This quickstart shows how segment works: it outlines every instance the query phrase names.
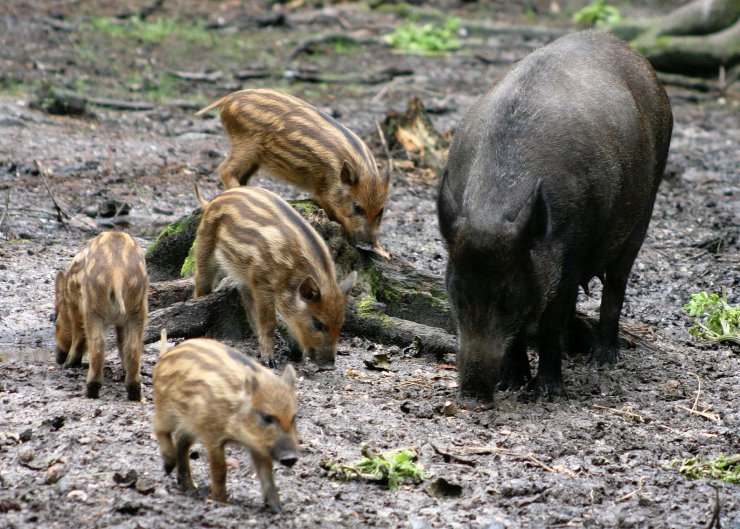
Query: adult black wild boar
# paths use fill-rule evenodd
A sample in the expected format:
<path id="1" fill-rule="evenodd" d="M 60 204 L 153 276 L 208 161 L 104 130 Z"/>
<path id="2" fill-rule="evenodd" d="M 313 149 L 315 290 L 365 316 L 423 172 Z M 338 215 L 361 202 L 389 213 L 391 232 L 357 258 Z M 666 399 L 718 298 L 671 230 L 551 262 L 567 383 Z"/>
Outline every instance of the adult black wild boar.
<path id="1" fill-rule="evenodd" d="M 459 330 L 458 368 L 462 393 L 490 400 L 494 390 L 520 386 L 531 379 L 526 349 L 531 344 L 539 350 L 539 369 L 535 389 L 540 396 L 562 395 L 561 355 L 575 312 L 578 287 L 598 275 L 603 285 L 600 319 L 591 356 L 598 361 L 616 362 L 618 322 L 630 270 L 644 238 L 668 152 L 673 120 L 668 99 L 650 64 L 621 41 L 609 35 L 588 32 L 564 37 L 526 57 L 466 113 L 454 136 L 438 199 L 439 225 L 449 253 L 446 282 Z"/>

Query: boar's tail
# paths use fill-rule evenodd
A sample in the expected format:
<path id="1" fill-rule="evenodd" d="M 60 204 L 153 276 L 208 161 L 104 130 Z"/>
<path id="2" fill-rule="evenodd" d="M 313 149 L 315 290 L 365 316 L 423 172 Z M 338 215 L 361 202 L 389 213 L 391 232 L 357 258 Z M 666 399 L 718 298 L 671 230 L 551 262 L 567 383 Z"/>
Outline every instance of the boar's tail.
<path id="1" fill-rule="evenodd" d="M 122 315 L 126 313 L 126 309 L 123 297 L 122 290 L 122 285 L 123 281 L 121 276 L 117 277 L 113 277 L 111 288 L 109 295 L 110 300 L 112 305 L 116 308 L 119 315 Z"/>
<path id="2" fill-rule="evenodd" d="M 218 100 L 213 102 L 212 103 L 196 112 L 195 115 L 197 117 L 202 117 L 209 112 L 214 109 L 220 107 L 222 103 L 224 98 L 222 98 Z"/>
<path id="3" fill-rule="evenodd" d="M 161 356 L 165 353 L 167 352 L 168 348 L 167 337 L 167 333 L 166 328 L 162 328 L 160 337 L 159 350 L 159 355 Z"/>
<path id="4" fill-rule="evenodd" d="M 202 197 L 200 193 L 199 186 L 198 188 L 197 182 L 194 182 L 194 187 L 196 198 L 202 208 L 204 208 L 208 205 L 208 201 L 205 201 Z"/>

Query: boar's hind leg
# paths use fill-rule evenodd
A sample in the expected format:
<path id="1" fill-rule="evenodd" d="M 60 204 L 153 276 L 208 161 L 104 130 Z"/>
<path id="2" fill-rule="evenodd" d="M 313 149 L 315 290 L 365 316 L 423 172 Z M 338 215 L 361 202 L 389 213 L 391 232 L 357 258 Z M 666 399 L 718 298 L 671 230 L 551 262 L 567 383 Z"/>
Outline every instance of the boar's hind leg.
<path id="1" fill-rule="evenodd" d="M 87 397 L 92 398 L 99 398 L 99 392 L 102 386 L 103 378 L 103 366 L 105 358 L 105 339 L 104 330 L 98 322 L 90 322 L 90 318 L 88 318 L 87 333 L 87 337 L 90 360 L 87 378 Z"/>
<path id="2" fill-rule="evenodd" d="M 495 389 L 499 391 L 513 390 L 518 389 L 530 382 L 532 378 L 526 350 L 526 339 L 522 336 L 516 339 L 513 345 L 507 352 L 503 359 L 501 369 L 501 374 Z"/>
<path id="3" fill-rule="evenodd" d="M 196 240 L 195 251 L 195 274 L 194 281 L 195 285 L 194 292 L 194 297 L 197 298 L 208 294 L 212 291 L 214 280 L 219 270 L 219 266 L 214 255 L 215 243 L 212 237 L 203 234 L 199 234 Z"/>
<path id="4" fill-rule="evenodd" d="M 252 453 L 252 457 L 256 472 L 260 481 L 265 505 L 274 512 L 279 512 L 281 509 L 279 497 L 273 478 L 273 469 L 271 457 L 266 457 Z"/>
<path id="5" fill-rule="evenodd" d="M 219 175 L 226 190 L 242 185 L 246 185 L 251 176 L 256 172 L 259 167 L 259 163 L 254 149 L 250 146 L 242 142 L 238 146 L 234 145 L 231 152 L 218 169 Z"/>
<path id="6" fill-rule="evenodd" d="M 189 451 L 194 439 L 188 432 L 180 431 L 175 433 L 175 449 L 176 455 L 177 477 L 180 488 L 186 491 L 192 491 L 196 489 L 191 476 Z"/>
<path id="7" fill-rule="evenodd" d="M 133 401 L 141 401 L 141 386 L 140 365 L 142 349 L 142 340 L 145 323 L 140 317 L 139 319 L 130 319 L 122 326 L 116 328 L 117 334 L 119 351 L 125 375 L 125 384 L 127 391 L 128 400 Z"/>
<path id="8" fill-rule="evenodd" d="M 211 499 L 221 503 L 226 503 L 228 499 L 226 491 L 226 465 L 223 444 L 218 444 L 204 443 L 207 451 L 210 470 L 211 486 Z"/>
<path id="9" fill-rule="evenodd" d="M 169 475 L 176 466 L 176 451 L 174 443 L 172 441 L 172 433 L 168 431 L 160 431 L 156 430 L 156 424 L 155 429 L 160 448 L 160 452 L 163 462 L 165 474 Z"/>
<path id="10" fill-rule="evenodd" d="M 618 359 L 618 325 L 625 294 L 628 279 L 632 266 L 644 239 L 647 228 L 647 223 L 642 223 L 635 230 L 615 260 L 607 267 L 603 283 L 603 287 L 598 328 L 595 344 L 590 356 L 590 360 L 599 363 L 616 363 Z"/>

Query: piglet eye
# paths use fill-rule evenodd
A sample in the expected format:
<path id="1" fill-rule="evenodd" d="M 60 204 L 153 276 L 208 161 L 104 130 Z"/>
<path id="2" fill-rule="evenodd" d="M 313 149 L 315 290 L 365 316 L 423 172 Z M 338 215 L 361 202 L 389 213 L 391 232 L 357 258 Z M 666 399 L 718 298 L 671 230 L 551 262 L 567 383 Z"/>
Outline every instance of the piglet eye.
<path id="1" fill-rule="evenodd" d="M 361 216 L 365 215 L 365 209 L 355 203 L 352 203 L 352 214 L 355 215 Z"/>
<path id="2" fill-rule="evenodd" d="M 258 416 L 260 420 L 261 423 L 266 426 L 272 425 L 275 421 L 275 417 L 271 415 L 260 412 L 258 412 Z"/>
<path id="3" fill-rule="evenodd" d="M 316 318 L 315 317 L 311 317 L 311 324 L 313 329 L 317 331 L 321 331 L 322 332 L 326 330 L 326 326 L 320 321 Z"/>

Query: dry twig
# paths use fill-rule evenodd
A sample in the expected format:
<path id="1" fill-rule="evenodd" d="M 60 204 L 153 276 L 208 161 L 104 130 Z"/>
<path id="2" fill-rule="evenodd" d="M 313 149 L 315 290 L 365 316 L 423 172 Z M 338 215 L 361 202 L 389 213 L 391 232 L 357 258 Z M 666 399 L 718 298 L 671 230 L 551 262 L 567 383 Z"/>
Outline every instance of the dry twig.
<path id="1" fill-rule="evenodd" d="M 594 408 L 606 410 L 618 415 L 625 416 L 623 417 L 629 418 L 641 423 L 647 423 L 646 419 L 641 415 L 624 408 L 620 409 L 617 409 L 599 405 L 593 405 Z"/>
<path id="2" fill-rule="evenodd" d="M 638 488 L 629 493 L 628 493 L 621 497 L 616 500 L 615 499 L 615 503 L 619 503 L 623 501 L 625 501 L 633 496 L 639 492 L 642 491 L 643 487 L 644 477 L 640 476 L 638 484 Z"/>
<path id="3" fill-rule="evenodd" d="M 0 227 L 1 227 L 7 214 L 9 209 L 10 189 L 8 189 L 6 195 L 5 207 L 2 215 L 0 218 Z"/>
<path id="4" fill-rule="evenodd" d="M 69 231 L 65 222 L 64 223 L 64 218 L 71 219 L 71 215 L 58 204 L 48 182 L 47 177 L 48 171 L 44 164 L 40 160 L 35 160 L 35 163 L 42 177 L 43 181 L 52 201 L 57 213 L 57 219 L 62 225 L 66 231 Z"/>

